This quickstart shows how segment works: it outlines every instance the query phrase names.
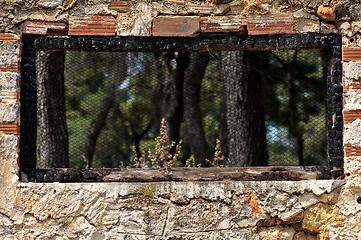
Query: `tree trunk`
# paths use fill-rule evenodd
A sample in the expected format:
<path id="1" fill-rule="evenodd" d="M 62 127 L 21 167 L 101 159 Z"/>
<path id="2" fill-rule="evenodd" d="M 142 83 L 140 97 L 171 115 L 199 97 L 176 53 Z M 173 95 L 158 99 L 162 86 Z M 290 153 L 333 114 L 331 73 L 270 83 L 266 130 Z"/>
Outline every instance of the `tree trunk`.
<path id="1" fill-rule="evenodd" d="M 157 112 L 155 116 L 155 120 L 157 129 L 160 129 L 160 126 L 162 118 L 166 118 L 168 110 L 168 106 L 172 95 L 174 82 L 173 76 L 173 72 L 171 63 L 174 57 L 174 53 L 155 53 L 156 65 L 156 71 L 157 81 L 155 98 L 153 100 L 153 104 L 157 106 Z"/>
<path id="2" fill-rule="evenodd" d="M 92 122 L 88 130 L 85 148 L 81 168 L 90 168 L 92 165 L 92 161 L 95 150 L 97 140 L 102 128 L 105 124 L 106 119 L 109 112 L 112 106 L 120 85 L 127 76 L 127 56 L 125 53 L 121 58 L 117 58 L 115 53 L 113 54 L 113 65 L 110 73 L 108 79 L 108 83 L 106 95 L 104 97 L 101 105 L 95 118 Z"/>
<path id="3" fill-rule="evenodd" d="M 173 73 L 173 84 L 171 88 L 171 93 L 168 105 L 169 106 L 166 118 L 168 139 L 168 144 L 174 143 L 178 144 L 180 136 L 180 127 L 182 120 L 184 108 L 183 103 L 183 95 L 184 77 L 185 69 L 187 68 L 189 60 L 189 52 L 184 52 L 182 53 L 178 53 L 178 56 L 176 58 L 177 66 Z M 170 152 L 173 156 L 176 147 L 174 146 Z"/>
<path id="4" fill-rule="evenodd" d="M 208 165 L 205 159 L 210 159 L 210 155 L 203 128 L 201 112 L 200 105 L 200 101 L 201 85 L 209 59 L 209 52 L 197 52 L 191 54 L 189 60 L 189 65 L 185 71 L 183 100 L 184 106 L 184 118 L 186 125 L 187 138 L 189 142 L 190 147 L 191 155 L 193 155 L 195 160 L 195 164 L 204 166 Z"/>
<path id="5" fill-rule="evenodd" d="M 290 120 L 292 133 L 294 136 L 297 142 L 296 149 L 299 161 L 299 166 L 304 166 L 303 149 L 303 135 L 299 128 L 298 127 L 297 106 L 296 91 L 294 81 L 294 73 L 293 68 L 296 64 L 297 56 L 298 51 L 295 51 L 291 64 L 284 64 L 284 66 L 287 70 L 287 85 L 289 92 L 289 104 Z"/>
<path id="6" fill-rule="evenodd" d="M 227 110 L 226 97 L 223 98 L 221 105 L 221 114 L 219 126 L 219 136 L 221 151 L 222 152 L 221 156 L 225 157 L 223 158 L 225 159 L 218 163 L 221 165 L 226 166 L 228 163 L 229 154 L 228 145 L 228 139 L 227 120 Z"/>
<path id="7" fill-rule="evenodd" d="M 69 167 L 68 145 L 68 134 L 66 120 L 65 95 L 64 78 L 64 69 L 65 51 L 42 51 L 37 53 L 37 109 L 40 137 L 39 155 L 41 168 L 65 168 Z"/>
<path id="8" fill-rule="evenodd" d="M 231 167 L 258 166 L 264 166 L 268 165 L 268 156 L 266 146 L 266 138 L 264 114 L 262 101 L 260 81 L 258 66 L 259 61 L 257 52 L 239 51 L 233 52 L 222 52 L 222 77 L 225 82 L 225 89 L 227 101 L 227 123 L 228 133 L 229 155 L 229 163 Z"/>

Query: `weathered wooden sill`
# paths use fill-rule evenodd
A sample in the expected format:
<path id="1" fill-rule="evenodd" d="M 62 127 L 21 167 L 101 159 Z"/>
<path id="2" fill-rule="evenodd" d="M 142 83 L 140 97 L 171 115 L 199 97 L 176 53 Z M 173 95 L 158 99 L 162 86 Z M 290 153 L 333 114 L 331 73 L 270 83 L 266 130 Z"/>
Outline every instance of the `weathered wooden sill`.
<path id="1" fill-rule="evenodd" d="M 332 170 L 328 167 L 310 166 L 305 167 L 293 166 L 284 167 L 244 167 L 222 168 L 151 168 L 143 169 L 139 168 L 135 169 L 113 169 L 97 168 L 84 170 L 66 169 L 36 169 L 30 170 L 26 180 L 34 182 L 148 182 L 171 181 L 261 181 L 265 181 L 280 180 L 284 181 L 307 180 L 316 180 L 335 179 L 340 178 L 343 174 L 343 170 Z"/>

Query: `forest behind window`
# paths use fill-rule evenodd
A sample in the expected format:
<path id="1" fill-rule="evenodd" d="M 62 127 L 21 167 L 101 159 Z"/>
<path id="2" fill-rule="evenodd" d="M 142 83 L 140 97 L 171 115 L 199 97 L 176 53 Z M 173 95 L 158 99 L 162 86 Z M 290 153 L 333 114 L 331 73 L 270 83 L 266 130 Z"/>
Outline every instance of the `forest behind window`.
<path id="1" fill-rule="evenodd" d="M 279 51 L 249 52 L 182 52 L 132 53 L 81 52 L 73 51 L 48 53 L 44 52 L 37 52 L 38 110 L 38 145 L 37 149 L 38 167 L 107 168 L 172 166 L 176 167 L 193 166 L 272 166 L 327 165 L 326 146 L 326 82 L 324 74 L 322 51 L 283 50 Z M 51 60 L 51 54 L 58 54 L 56 58 L 63 57 L 63 66 L 58 68 L 58 80 L 50 75 L 46 62 Z M 167 156 L 161 156 L 155 152 L 162 147 Z M 53 157 L 65 164 L 54 165 Z M 166 157 L 171 159 L 171 165 L 164 165 Z M 58 81 L 59 85 L 53 86 Z"/>

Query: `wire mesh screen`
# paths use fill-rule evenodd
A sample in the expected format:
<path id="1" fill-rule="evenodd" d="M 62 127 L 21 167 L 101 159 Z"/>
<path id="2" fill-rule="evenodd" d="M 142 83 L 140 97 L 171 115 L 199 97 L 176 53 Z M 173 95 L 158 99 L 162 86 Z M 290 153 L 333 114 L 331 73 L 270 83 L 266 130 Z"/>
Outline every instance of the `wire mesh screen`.
<path id="1" fill-rule="evenodd" d="M 65 56 L 64 65 L 64 97 L 66 113 L 67 145 L 70 167 L 76 168 L 89 167 L 116 167 L 203 166 L 292 165 L 326 165 L 326 105 L 325 100 L 326 82 L 323 76 L 322 57 L 321 52 L 309 51 L 249 52 L 245 55 L 234 52 L 207 52 L 197 53 L 175 52 L 153 53 L 109 53 L 68 51 Z M 257 162 L 248 161 L 238 162 L 230 159 L 253 158 L 256 152 L 261 160 Z M 40 152 L 45 150 L 38 148 L 38 164 L 42 162 Z M 38 58 L 38 79 L 42 60 Z M 42 96 L 38 91 L 38 112 Z M 40 119 L 39 133 L 44 124 Z M 42 140 L 40 133 L 38 137 L 39 146 Z M 45 117 L 38 113 L 38 119 Z M 240 145 L 243 141 L 248 144 Z"/>

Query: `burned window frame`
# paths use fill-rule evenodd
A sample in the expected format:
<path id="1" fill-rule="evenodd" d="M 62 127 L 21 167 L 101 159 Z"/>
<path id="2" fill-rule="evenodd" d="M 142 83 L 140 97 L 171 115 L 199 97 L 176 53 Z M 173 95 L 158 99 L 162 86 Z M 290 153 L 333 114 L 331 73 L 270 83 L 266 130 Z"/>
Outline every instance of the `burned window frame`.
<path id="1" fill-rule="evenodd" d="M 343 144 L 342 140 L 343 132 L 342 95 L 341 38 L 339 34 L 291 34 L 293 35 L 248 36 L 186 37 L 182 38 L 172 37 L 99 37 L 23 36 L 21 71 L 20 148 L 20 166 L 22 174 L 26 175 L 28 180 L 40 182 L 55 181 L 69 181 L 73 182 L 86 181 L 126 181 L 213 180 L 291 180 L 314 179 L 334 179 L 343 175 Z M 206 168 L 201 171 L 181 168 L 177 170 L 173 169 L 143 169 L 142 171 L 151 171 L 156 176 L 151 179 L 143 178 L 140 170 L 100 169 L 81 170 L 67 169 L 36 169 L 36 117 L 36 68 L 35 64 L 36 51 L 68 51 L 66 50 L 87 51 L 128 52 L 156 52 L 179 51 L 230 51 L 241 50 L 258 51 L 281 50 L 323 50 L 328 57 L 327 76 L 326 118 L 327 126 L 327 145 L 328 167 L 253 167 L 222 169 L 212 169 Z M 187 176 L 186 171 L 193 172 L 192 177 Z M 307 177 L 308 172 L 314 172 L 314 175 Z"/>

